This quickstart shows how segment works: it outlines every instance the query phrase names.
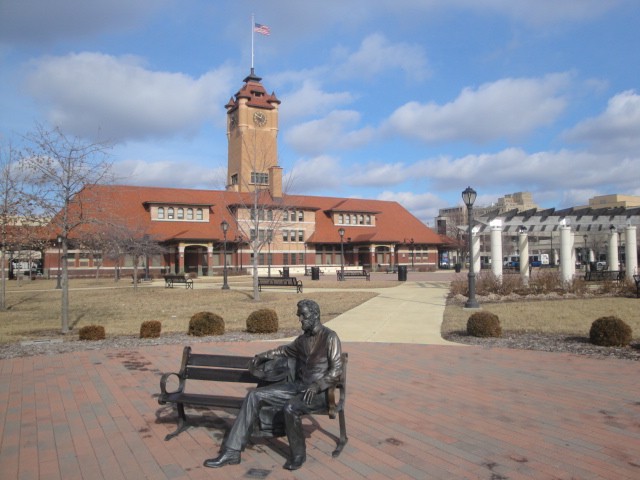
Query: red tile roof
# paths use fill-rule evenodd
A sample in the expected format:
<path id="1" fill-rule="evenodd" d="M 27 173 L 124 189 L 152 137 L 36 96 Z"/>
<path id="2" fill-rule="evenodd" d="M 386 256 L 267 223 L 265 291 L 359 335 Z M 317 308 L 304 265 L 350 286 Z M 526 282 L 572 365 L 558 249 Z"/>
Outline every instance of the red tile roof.
<path id="1" fill-rule="evenodd" d="M 218 241 L 222 239 L 220 224 L 224 218 L 231 225 L 226 238 L 233 239 L 238 235 L 233 218 L 226 208 L 233 205 L 243 206 L 252 204 L 252 194 L 223 191 L 110 185 L 87 187 L 80 195 L 84 205 L 89 207 L 84 214 L 149 234 L 159 241 L 185 240 Z M 286 195 L 281 199 L 268 199 L 265 204 L 280 207 L 298 208 L 315 211 L 315 231 L 308 241 L 315 243 L 340 243 L 338 228 L 345 228 L 345 242 L 349 237 L 352 243 L 409 243 L 437 245 L 445 243 L 438 234 L 426 226 L 398 203 L 393 201 L 308 196 L 304 195 Z M 149 204 L 210 206 L 209 222 L 185 221 L 150 221 Z M 375 214 L 375 225 L 334 225 L 331 215 L 333 211 Z"/>

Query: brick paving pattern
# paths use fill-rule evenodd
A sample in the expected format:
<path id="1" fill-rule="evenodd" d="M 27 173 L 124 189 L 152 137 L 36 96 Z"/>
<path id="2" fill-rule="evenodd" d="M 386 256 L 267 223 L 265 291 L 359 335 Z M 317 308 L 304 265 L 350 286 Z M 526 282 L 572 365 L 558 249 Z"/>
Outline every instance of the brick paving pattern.
<path id="1" fill-rule="evenodd" d="M 358 479 L 640 479 L 640 370 L 637 362 L 586 358 L 566 354 L 451 346 L 348 342 L 342 347 L 349 352 L 349 379 L 346 416 L 349 442 L 339 459 L 331 458 L 338 423 L 323 416 L 306 419 L 308 461 L 302 469 L 292 473 L 282 469 L 288 449 L 285 439 L 257 440 L 246 449 L 241 465 L 215 470 L 202 467 L 203 460 L 216 455 L 223 436 L 236 412 L 190 411 L 198 426 L 165 443 L 164 436 L 175 428 L 175 408 L 157 405 L 160 373 L 179 369 L 182 345 L 145 346 L 135 350 L 98 350 L 67 354 L 0 360 L 0 478 L 5 479 L 210 479 L 239 478 Z M 251 355 L 272 347 L 273 343 L 204 343 L 193 346 L 197 352 Z"/>

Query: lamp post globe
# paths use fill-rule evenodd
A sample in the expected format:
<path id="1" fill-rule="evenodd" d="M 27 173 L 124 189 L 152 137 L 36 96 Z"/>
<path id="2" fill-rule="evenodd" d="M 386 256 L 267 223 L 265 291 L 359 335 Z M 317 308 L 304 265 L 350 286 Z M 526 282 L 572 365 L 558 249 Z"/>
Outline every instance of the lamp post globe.
<path id="1" fill-rule="evenodd" d="M 465 308 L 471 308 L 478 309 L 479 305 L 475 297 L 475 277 L 473 253 L 473 205 L 477 196 L 477 192 L 469 186 L 462 192 L 462 198 L 467 208 L 468 214 L 468 228 L 469 250 L 469 261 L 468 284 L 469 296 L 467 301 L 465 304 Z"/>
<path id="2" fill-rule="evenodd" d="M 223 232 L 223 257 L 224 261 L 223 266 L 223 284 L 222 289 L 227 290 L 230 288 L 227 282 L 227 258 L 226 251 L 227 233 L 229 226 L 228 222 L 225 220 L 223 220 L 220 225 Z"/>

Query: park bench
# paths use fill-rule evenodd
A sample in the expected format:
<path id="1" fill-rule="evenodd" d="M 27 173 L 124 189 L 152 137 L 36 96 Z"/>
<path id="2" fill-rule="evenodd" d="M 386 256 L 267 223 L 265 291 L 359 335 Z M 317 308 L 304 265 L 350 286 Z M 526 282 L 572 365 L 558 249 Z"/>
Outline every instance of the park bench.
<path id="1" fill-rule="evenodd" d="M 297 280 L 296 277 L 258 277 L 258 290 L 261 291 L 263 287 L 285 287 L 290 286 L 296 288 L 297 293 L 302 293 L 303 289 L 303 285 L 302 281 Z"/>
<path id="2" fill-rule="evenodd" d="M 185 284 L 185 287 L 188 288 L 193 289 L 193 280 L 185 275 L 164 275 L 165 284 L 165 288 L 173 288 L 173 284 Z"/>
<path id="3" fill-rule="evenodd" d="M 206 391 L 215 391 L 215 382 L 229 382 L 255 386 L 264 385 L 264 381 L 253 376 L 249 370 L 249 365 L 253 357 L 193 353 L 190 346 L 186 346 L 183 351 L 182 363 L 179 373 L 166 373 L 161 376 L 160 383 L 161 392 L 158 399 L 160 405 L 171 403 L 176 405 L 178 413 L 178 425 L 176 430 L 165 437 L 166 442 L 191 426 L 185 414 L 185 405 L 210 408 L 239 410 L 246 395 L 246 388 L 239 389 L 240 395 L 236 396 L 217 394 L 193 393 L 187 390 L 187 380 L 192 388 L 195 381 L 212 382 L 206 386 Z M 334 457 L 338 456 L 347 442 L 345 415 L 344 411 L 346 398 L 346 373 L 348 354 L 342 352 L 343 372 L 336 386 L 326 390 L 328 409 L 321 411 L 314 411 L 313 414 L 326 414 L 333 420 L 337 416 L 339 421 L 340 435 L 336 449 L 333 453 Z M 271 432 L 258 429 L 253 434 L 257 436 L 279 436 L 284 435 L 283 429 L 275 429 Z M 175 390 L 169 391 L 167 385 L 170 379 L 178 383 Z"/>
<path id="4" fill-rule="evenodd" d="M 370 274 L 364 269 L 360 270 L 346 270 L 342 271 L 338 270 L 337 272 L 337 281 L 345 280 L 348 278 L 364 278 L 368 281 L 370 281 Z"/>
<path id="5" fill-rule="evenodd" d="M 614 281 L 620 281 L 622 277 L 622 273 L 620 271 L 600 270 L 593 270 L 585 272 L 584 281 L 603 281 L 607 280 Z"/>
<path id="6" fill-rule="evenodd" d="M 640 275 L 638 274 L 634 274 L 633 277 L 636 287 L 636 294 L 637 298 L 640 298 Z"/>

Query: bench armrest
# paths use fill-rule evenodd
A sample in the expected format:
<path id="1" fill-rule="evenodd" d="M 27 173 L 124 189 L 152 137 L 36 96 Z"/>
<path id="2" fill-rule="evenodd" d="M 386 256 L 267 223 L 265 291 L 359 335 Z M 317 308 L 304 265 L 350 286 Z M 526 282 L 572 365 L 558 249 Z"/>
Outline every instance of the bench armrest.
<path id="1" fill-rule="evenodd" d="M 160 383 L 161 393 L 157 401 L 161 404 L 165 404 L 164 398 L 168 395 L 178 393 L 184 392 L 185 384 L 185 379 L 180 374 L 173 372 L 169 373 L 165 373 L 161 376 Z M 174 391 L 167 391 L 166 387 L 168 379 L 172 376 L 176 376 L 179 380 L 178 388 Z"/>
<path id="2" fill-rule="evenodd" d="M 327 397 L 328 415 L 330 419 L 335 419 L 338 412 L 344 409 L 344 406 L 346 394 L 344 387 L 341 383 L 327 389 L 326 393 Z M 336 390 L 340 390 L 339 395 L 337 402 L 336 400 Z"/>

